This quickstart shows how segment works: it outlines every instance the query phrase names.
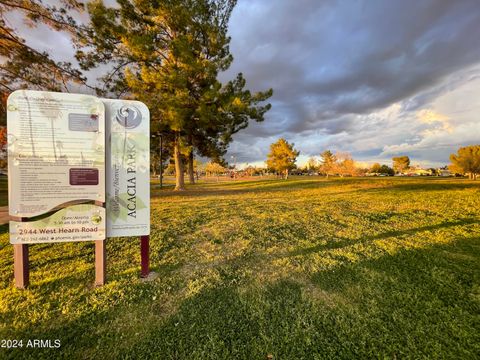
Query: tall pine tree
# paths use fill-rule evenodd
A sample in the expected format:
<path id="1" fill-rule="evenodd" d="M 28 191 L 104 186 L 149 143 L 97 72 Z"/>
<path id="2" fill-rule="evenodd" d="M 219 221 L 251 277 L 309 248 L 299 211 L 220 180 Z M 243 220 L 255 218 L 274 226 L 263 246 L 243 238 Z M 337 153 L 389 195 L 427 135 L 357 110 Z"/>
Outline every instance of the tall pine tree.
<path id="1" fill-rule="evenodd" d="M 126 94 L 144 102 L 149 106 L 152 116 L 152 127 L 165 134 L 169 134 L 172 139 L 176 173 L 176 190 L 184 190 L 184 155 L 193 164 L 193 150 L 204 156 L 220 157 L 224 154 L 233 134 L 247 126 L 249 120 L 262 121 L 264 114 L 271 106 L 259 104 L 271 96 L 271 90 L 254 94 L 245 89 L 245 81 L 241 75 L 223 86 L 217 79 L 218 73 L 228 69 L 233 59 L 229 51 L 228 22 L 236 0 L 170 0 L 162 1 L 140 0 L 118 0 L 118 7 L 108 9 L 101 0 L 93 2 L 87 7 L 91 18 L 90 27 L 80 33 L 80 49 L 76 55 L 85 70 L 103 63 L 111 66 L 112 70 L 104 79 L 107 89 L 121 95 Z M 194 171 L 190 165 L 190 175 Z"/>

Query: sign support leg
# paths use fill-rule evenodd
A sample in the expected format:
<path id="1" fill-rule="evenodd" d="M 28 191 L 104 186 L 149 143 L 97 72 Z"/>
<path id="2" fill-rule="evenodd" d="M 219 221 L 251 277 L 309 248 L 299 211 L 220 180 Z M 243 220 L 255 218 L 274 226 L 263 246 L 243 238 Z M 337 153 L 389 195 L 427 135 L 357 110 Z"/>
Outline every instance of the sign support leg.
<path id="1" fill-rule="evenodd" d="M 95 243 L 95 286 L 103 286 L 106 281 L 106 240 L 96 240 Z"/>
<path id="2" fill-rule="evenodd" d="M 148 277 L 150 272 L 149 265 L 149 237 L 150 236 L 146 235 L 140 237 L 141 255 L 141 277 L 144 278 Z"/>
<path id="3" fill-rule="evenodd" d="M 16 288 L 23 289 L 29 285 L 29 268 L 28 245 L 26 244 L 14 244 L 14 272 L 15 284 Z"/>

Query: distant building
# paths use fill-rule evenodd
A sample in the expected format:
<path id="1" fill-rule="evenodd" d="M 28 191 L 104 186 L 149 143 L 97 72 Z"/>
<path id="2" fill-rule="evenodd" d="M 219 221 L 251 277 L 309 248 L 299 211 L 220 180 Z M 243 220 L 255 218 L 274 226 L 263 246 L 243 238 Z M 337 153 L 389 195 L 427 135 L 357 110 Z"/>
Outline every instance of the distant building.
<path id="1" fill-rule="evenodd" d="M 403 175 L 410 176 L 432 176 L 433 174 L 431 169 L 425 169 L 418 167 L 411 167 L 405 171 Z"/>
<path id="2" fill-rule="evenodd" d="M 432 171 L 428 169 L 429 170 L 423 169 L 417 169 L 413 172 L 417 175 L 422 176 L 430 176 L 432 175 Z"/>

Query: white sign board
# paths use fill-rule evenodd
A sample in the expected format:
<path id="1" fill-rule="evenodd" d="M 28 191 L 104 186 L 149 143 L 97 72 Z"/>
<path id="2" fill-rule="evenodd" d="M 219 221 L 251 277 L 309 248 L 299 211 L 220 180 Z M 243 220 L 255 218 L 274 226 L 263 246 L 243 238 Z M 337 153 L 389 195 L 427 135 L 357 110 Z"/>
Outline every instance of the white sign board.
<path id="1" fill-rule="evenodd" d="M 9 185 L 9 214 L 17 221 L 10 221 L 10 242 L 16 244 L 102 240 L 106 238 L 105 202 L 105 116 L 103 103 L 94 96 L 36 91 L 20 90 L 12 93 L 7 100 L 8 157 Z"/>
<path id="2" fill-rule="evenodd" d="M 150 235 L 150 169 L 149 154 L 150 150 L 149 139 L 149 111 L 146 105 L 137 101 L 101 99 L 104 103 L 106 112 L 106 124 L 107 142 L 106 165 L 107 182 L 106 186 L 107 196 L 107 237 Z"/>

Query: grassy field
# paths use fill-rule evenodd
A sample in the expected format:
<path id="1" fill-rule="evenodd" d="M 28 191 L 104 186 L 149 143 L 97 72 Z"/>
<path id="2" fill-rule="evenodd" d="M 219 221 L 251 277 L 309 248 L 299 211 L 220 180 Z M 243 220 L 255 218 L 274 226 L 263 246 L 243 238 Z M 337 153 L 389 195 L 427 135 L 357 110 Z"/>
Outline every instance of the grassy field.
<path id="1" fill-rule="evenodd" d="M 15 290 L 12 285 L 12 247 L 8 242 L 7 226 L 0 229 L 0 339 L 49 339 L 61 339 L 61 349 L 0 349 L 0 358 L 19 358 L 116 359 L 120 358 L 199 359 L 444 358 L 475 359 L 480 353 L 480 182 L 452 179 L 388 178 L 362 179 L 328 179 L 308 177 L 285 181 L 275 180 L 196 185 L 184 193 L 154 189 L 152 193 L 152 264 L 159 277 L 150 283 L 139 280 L 139 241 L 133 238 L 108 239 L 108 285 L 94 289 L 93 246 L 90 242 L 31 246 L 31 286 L 27 291 Z"/>

